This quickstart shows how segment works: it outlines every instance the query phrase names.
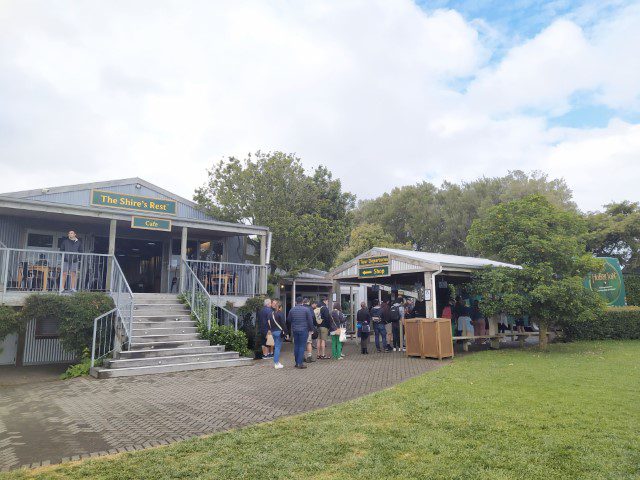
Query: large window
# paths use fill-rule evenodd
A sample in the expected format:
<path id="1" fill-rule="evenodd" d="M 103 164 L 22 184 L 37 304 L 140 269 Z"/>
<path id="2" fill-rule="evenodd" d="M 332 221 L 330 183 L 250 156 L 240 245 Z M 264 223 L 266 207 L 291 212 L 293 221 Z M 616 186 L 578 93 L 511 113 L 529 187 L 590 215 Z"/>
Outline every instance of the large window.
<path id="1" fill-rule="evenodd" d="M 40 249 L 52 249 L 54 242 L 54 236 L 49 234 L 29 233 L 27 241 L 27 248 Z"/>
<path id="2" fill-rule="evenodd" d="M 55 318 L 45 318 L 41 319 L 37 319 L 36 322 L 35 337 L 39 339 L 50 338 L 55 338 L 59 337 L 59 320 Z"/>

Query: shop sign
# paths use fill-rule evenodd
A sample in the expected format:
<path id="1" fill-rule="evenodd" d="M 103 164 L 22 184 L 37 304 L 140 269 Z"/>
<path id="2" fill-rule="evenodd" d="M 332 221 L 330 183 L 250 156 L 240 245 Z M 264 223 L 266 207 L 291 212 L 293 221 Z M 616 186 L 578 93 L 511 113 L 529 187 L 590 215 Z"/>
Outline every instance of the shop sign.
<path id="1" fill-rule="evenodd" d="M 585 288 L 596 292 L 606 301 L 608 306 L 625 306 L 625 288 L 622 273 L 618 259 L 607 257 L 600 258 L 605 261 L 604 272 L 594 273 L 587 276 L 584 281 Z"/>
<path id="2" fill-rule="evenodd" d="M 171 200 L 157 199 L 152 198 L 126 194 L 97 190 L 91 190 L 91 205 L 98 206 L 139 211 L 173 215 L 176 215 L 176 202 Z"/>
<path id="3" fill-rule="evenodd" d="M 358 278 L 367 278 L 382 277 L 389 276 L 389 265 L 382 265 L 384 266 L 364 267 L 358 267 Z"/>
<path id="4" fill-rule="evenodd" d="M 358 260 L 359 267 L 368 267 L 388 265 L 390 262 L 389 255 L 384 255 L 382 256 L 375 256 L 366 258 L 362 258 Z"/>
<path id="5" fill-rule="evenodd" d="M 160 231 L 171 231 L 172 225 L 171 220 L 137 216 L 133 216 L 131 223 L 131 228 L 140 229 Z"/>

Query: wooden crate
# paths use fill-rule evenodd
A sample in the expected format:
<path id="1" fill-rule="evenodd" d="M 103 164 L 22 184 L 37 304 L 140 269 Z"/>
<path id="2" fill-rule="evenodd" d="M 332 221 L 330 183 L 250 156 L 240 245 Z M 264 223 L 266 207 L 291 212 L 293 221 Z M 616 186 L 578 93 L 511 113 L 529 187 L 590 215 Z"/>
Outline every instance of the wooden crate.
<path id="1" fill-rule="evenodd" d="M 439 318 L 438 319 L 416 318 L 405 320 L 406 352 L 408 356 L 414 356 L 424 358 L 434 358 L 441 359 L 454 356 L 452 339 L 451 320 Z"/>

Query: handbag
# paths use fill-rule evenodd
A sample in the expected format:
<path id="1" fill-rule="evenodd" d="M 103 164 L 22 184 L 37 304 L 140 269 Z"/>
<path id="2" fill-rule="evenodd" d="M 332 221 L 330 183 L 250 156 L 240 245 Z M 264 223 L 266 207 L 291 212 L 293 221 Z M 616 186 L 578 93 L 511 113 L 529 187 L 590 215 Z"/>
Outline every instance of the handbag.
<path id="1" fill-rule="evenodd" d="M 361 329 L 362 333 L 370 333 L 370 324 L 368 323 L 363 323 Z"/>
<path id="2" fill-rule="evenodd" d="M 341 327 L 339 337 L 339 341 L 343 343 L 346 342 L 347 339 L 346 334 L 346 329 L 342 328 Z"/>
<path id="3" fill-rule="evenodd" d="M 274 346 L 275 344 L 274 339 L 271 333 L 268 333 L 266 337 L 266 340 L 265 345 L 268 346 Z"/>

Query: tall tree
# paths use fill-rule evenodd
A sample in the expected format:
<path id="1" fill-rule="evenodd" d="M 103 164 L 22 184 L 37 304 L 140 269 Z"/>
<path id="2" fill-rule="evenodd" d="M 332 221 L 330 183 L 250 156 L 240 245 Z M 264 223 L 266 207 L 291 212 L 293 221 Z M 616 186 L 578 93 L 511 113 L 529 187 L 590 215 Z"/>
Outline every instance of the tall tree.
<path id="1" fill-rule="evenodd" d="M 586 274 L 602 269 L 602 263 L 586 252 L 584 240 L 586 222 L 578 213 L 564 210 L 552 204 L 546 197 L 536 194 L 489 208 L 482 217 L 474 221 L 467 240 L 470 248 L 484 256 L 501 261 L 521 265 L 521 269 L 498 267 L 485 269 L 475 276 L 474 291 L 483 296 L 483 310 L 489 315 L 505 313 L 517 316 L 527 314 L 540 326 L 540 347 L 546 347 L 548 326 L 569 317 L 589 317 L 597 314 L 602 307 L 602 302 L 598 295 L 583 288 L 582 280 Z"/>
<path id="2" fill-rule="evenodd" d="M 354 228 L 351 232 L 348 245 L 340 252 L 335 262 L 336 266 L 342 264 L 372 248 L 379 247 L 407 249 L 411 249 L 411 244 L 395 242 L 392 236 L 388 234 L 377 224 L 363 224 Z"/>
<path id="3" fill-rule="evenodd" d="M 604 212 L 589 213 L 587 217 L 588 225 L 587 248 L 596 255 L 618 258 L 626 273 L 632 272 L 640 273 L 640 205 L 636 202 L 624 201 L 605 205 Z"/>
<path id="4" fill-rule="evenodd" d="M 526 174 L 520 171 L 514 171 L 503 177 L 488 178 L 484 177 L 470 182 L 459 184 L 445 182 L 438 188 L 427 182 L 398 188 L 375 199 L 361 201 L 354 215 L 356 223 L 377 223 L 399 243 L 411 242 L 416 249 L 437 252 L 465 255 L 470 253 L 466 243 L 466 238 L 473 220 L 482 215 L 488 208 L 501 203 L 524 197 L 533 193 L 539 193 L 546 197 L 552 204 L 566 210 L 575 210 L 575 205 L 571 200 L 571 191 L 563 180 L 550 179 L 544 174 L 537 172 Z"/>
<path id="5" fill-rule="evenodd" d="M 351 212 L 355 203 L 355 196 L 343 191 L 340 180 L 332 178 L 331 173 L 322 165 L 308 175 L 297 156 L 280 152 L 265 153 L 259 152 L 242 160 L 232 157 L 217 163 L 208 173 L 208 182 L 195 192 L 194 199 L 207 213 L 220 220 L 268 226 L 273 233 L 272 260 L 275 265 L 286 270 L 299 270 L 305 268 L 327 268 L 332 265 L 338 252 L 346 243 L 351 225 Z"/>

